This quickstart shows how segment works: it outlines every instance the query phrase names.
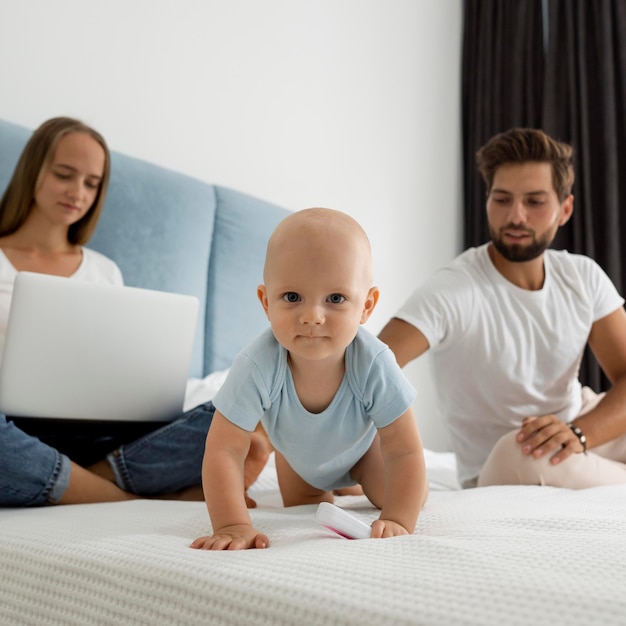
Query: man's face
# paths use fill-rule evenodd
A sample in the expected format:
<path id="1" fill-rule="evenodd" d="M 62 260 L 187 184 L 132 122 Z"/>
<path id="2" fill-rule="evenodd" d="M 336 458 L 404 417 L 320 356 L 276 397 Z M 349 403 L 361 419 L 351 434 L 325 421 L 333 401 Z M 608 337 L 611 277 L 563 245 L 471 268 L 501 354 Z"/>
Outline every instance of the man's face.
<path id="1" fill-rule="evenodd" d="M 551 163 L 529 162 L 521 164 L 505 164 L 496 170 L 491 190 L 487 199 L 487 212 L 490 235 L 496 250 L 507 260 L 513 262 L 523 262 L 530 261 L 540 256 L 552 242 L 559 227 L 566 222 L 571 214 L 574 199 L 571 195 L 561 204 L 553 187 Z"/>

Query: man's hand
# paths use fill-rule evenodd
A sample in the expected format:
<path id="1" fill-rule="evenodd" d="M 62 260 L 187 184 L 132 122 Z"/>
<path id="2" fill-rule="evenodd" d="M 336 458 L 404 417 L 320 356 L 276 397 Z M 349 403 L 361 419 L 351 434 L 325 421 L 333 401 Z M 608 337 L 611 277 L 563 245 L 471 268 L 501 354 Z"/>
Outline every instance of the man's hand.
<path id="1" fill-rule="evenodd" d="M 385 538 L 410 534 L 403 526 L 398 523 L 391 520 L 378 519 L 372 523 L 372 529 L 371 538 Z"/>
<path id="2" fill-rule="evenodd" d="M 548 415 L 539 417 L 528 417 L 523 420 L 522 427 L 516 436 L 516 440 L 522 447 L 522 454 L 531 455 L 535 458 L 541 458 L 556 450 L 549 462 L 554 465 L 566 460 L 571 454 L 584 452 L 581 443 L 568 426 L 554 415 Z"/>
<path id="3" fill-rule="evenodd" d="M 191 548 L 206 550 L 239 550 L 253 548 L 265 548 L 269 546 L 269 540 L 267 536 L 257 531 L 250 525 L 242 525 L 244 524 L 225 527 L 217 530 L 214 535 L 201 537 L 197 539 L 191 544 Z"/>

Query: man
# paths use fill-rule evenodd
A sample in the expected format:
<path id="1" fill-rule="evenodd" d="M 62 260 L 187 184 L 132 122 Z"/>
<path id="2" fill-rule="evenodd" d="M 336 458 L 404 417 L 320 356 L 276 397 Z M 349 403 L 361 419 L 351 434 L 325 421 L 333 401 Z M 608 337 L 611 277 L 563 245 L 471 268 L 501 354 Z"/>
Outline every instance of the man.
<path id="1" fill-rule="evenodd" d="M 626 315 L 621 297 L 603 270 L 591 258 L 548 249 L 558 230 L 572 215 L 574 199 L 571 193 L 574 177 L 571 147 L 533 129 L 513 129 L 493 137 L 477 154 L 477 164 L 487 186 L 487 213 L 491 242 L 468 250 L 415 291 L 379 335 L 390 346 L 401 366 L 431 349 L 434 378 L 442 413 L 447 423 L 458 462 L 460 483 L 465 487 L 499 484 L 544 484 L 573 488 L 626 482 Z M 587 342 L 613 387 L 600 397 L 578 382 L 579 367 Z"/>

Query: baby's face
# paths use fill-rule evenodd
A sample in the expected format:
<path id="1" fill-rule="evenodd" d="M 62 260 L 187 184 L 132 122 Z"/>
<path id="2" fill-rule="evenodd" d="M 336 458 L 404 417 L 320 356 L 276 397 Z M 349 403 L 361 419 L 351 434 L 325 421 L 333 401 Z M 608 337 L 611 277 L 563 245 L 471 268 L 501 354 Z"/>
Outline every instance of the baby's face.
<path id="1" fill-rule="evenodd" d="M 335 236 L 330 231 L 321 236 L 306 234 L 300 237 L 296 232 L 282 239 L 273 249 L 266 265 L 265 284 L 259 287 L 259 296 L 277 339 L 290 353 L 290 358 L 310 360 L 342 359 L 346 348 L 354 338 L 360 325 L 367 320 L 376 302 L 378 293 L 376 288 L 371 288 L 371 275 L 369 245 L 365 246 L 358 238 Z"/>

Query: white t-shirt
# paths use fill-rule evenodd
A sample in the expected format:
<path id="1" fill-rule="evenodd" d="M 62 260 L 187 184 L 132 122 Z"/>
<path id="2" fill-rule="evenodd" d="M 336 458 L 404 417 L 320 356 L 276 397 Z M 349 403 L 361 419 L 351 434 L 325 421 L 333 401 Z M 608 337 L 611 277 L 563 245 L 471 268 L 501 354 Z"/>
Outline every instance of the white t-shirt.
<path id="1" fill-rule="evenodd" d="M 117 285 L 123 285 L 122 273 L 116 263 L 99 252 L 83 247 L 81 264 L 76 271 L 70 278 L 84 281 Z M 17 271 L 0 248 L 0 356 L 3 350 L 10 307 Z"/>
<path id="2" fill-rule="evenodd" d="M 519 288 L 503 277 L 493 265 L 485 245 L 465 251 L 447 267 L 436 272 L 428 282 L 413 293 L 395 316 L 420 329 L 429 342 L 435 386 L 441 411 L 450 431 L 453 449 L 457 456 L 460 482 L 466 486 L 473 483 L 492 448 L 501 436 L 518 427 L 526 416 L 552 414 L 569 423 L 581 409 L 581 385 L 578 378 L 579 368 L 592 324 L 621 307 L 624 301 L 604 271 L 591 258 L 562 251 L 547 250 L 544 256 L 545 280 L 542 290 L 532 291 Z"/>

